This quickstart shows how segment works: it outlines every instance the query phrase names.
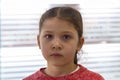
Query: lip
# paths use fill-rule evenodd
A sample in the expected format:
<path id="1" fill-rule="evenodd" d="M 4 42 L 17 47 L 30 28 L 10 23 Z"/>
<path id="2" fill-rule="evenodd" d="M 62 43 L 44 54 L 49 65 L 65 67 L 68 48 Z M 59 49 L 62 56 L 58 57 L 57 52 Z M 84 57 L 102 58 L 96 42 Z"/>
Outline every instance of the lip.
<path id="1" fill-rule="evenodd" d="M 61 57 L 62 55 L 58 53 L 54 53 L 50 55 L 56 57 Z"/>

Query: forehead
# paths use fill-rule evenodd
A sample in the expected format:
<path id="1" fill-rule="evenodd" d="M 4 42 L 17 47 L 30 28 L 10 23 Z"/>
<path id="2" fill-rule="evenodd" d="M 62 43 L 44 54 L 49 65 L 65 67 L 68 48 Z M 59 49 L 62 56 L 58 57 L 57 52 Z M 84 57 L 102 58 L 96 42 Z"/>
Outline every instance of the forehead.
<path id="1" fill-rule="evenodd" d="M 43 30 L 54 30 L 59 31 L 57 30 L 61 31 L 59 30 L 66 31 L 75 31 L 76 32 L 75 26 L 71 23 L 65 20 L 56 18 L 49 18 L 51 19 L 47 19 L 43 22 L 42 29 Z"/>

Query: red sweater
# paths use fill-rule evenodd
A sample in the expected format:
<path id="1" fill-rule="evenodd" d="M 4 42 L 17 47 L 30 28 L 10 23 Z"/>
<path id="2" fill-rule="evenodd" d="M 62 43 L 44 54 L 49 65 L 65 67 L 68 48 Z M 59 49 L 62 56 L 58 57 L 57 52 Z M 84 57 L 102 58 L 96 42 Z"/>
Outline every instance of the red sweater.
<path id="1" fill-rule="evenodd" d="M 79 65 L 80 67 L 80 69 L 75 72 L 64 76 L 56 77 L 52 77 L 45 74 L 43 72 L 45 68 L 41 68 L 40 70 L 29 76 L 23 79 L 24 80 L 104 80 L 102 76 L 99 74 L 91 71 L 81 65 Z"/>

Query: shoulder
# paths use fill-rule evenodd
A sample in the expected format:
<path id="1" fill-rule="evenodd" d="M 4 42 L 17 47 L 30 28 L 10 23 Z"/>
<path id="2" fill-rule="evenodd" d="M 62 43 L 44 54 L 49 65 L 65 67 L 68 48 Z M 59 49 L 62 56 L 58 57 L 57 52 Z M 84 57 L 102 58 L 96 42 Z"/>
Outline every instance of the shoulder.
<path id="1" fill-rule="evenodd" d="M 83 66 L 82 65 L 78 65 L 80 66 L 80 70 L 82 73 L 81 72 L 81 77 L 85 79 L 83 80 L 104 80 L 104 78 L 99 74 L 90 70 L 89 70 Z"/>
<path id="2" fill-rule="evenodd" d="M 41 68 L 41 69 L 30 75 L 24 78 L 23 80 L 38 80 L 40 78 L 41 80 L 44 75 L 42 72 L 43 69 L 44 71 L 44 68 Z"/>

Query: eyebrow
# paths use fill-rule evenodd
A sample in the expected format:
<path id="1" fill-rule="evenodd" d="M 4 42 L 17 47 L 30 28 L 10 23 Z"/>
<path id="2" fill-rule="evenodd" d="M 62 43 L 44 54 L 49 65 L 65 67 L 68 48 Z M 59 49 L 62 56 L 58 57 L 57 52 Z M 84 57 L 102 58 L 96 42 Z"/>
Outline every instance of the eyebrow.
<path id="1" fill-rule="evenodd" d="M 49 33 L 54 33 L 51 31 L 43 31 Z"/>
<path id="2" fill-rule="evenodd" d="M 73 33 L 73 32 L 69 30 L 67 31 L 62 31 L 62 33 Z M 49 30 L 47 30 L 43 32 L 53 33 L 53 31 Z M 56 31 L 57 31 L 57 30 L 56 29 Z"/>
<path id="3" fill-rule="evenodd" d="M 62 33 L 68 33 L 73 34 L 73 32 L 69 31 L 62 31 Z M 43 31 L 46 33 L 55 33 L 52 31 Z"/>
<path id="4" fill-rule="evenodd" d="M 64 31 L 61 33 L 68 33 L 73 34 L 73 32 L 69 31 Z"/>

